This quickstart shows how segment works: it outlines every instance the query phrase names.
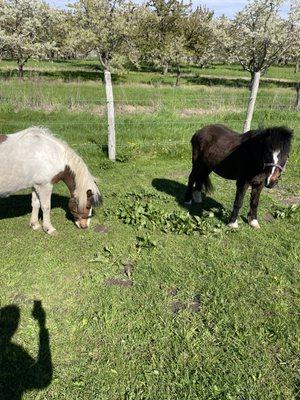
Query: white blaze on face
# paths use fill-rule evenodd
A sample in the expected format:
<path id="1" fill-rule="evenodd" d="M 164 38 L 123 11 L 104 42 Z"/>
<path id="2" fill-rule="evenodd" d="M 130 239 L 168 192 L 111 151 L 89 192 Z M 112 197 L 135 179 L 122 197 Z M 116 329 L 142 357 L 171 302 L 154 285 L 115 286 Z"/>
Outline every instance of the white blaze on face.
<path id="1" fill-rule="evenodd" d="M 91 206 L 89 213 L 88 217 L 89 217 L 87 220 L 87 225 L 89 228 L 92 213 L 92 208 Z"/>
<path id="2" fill-rule="evenodd" d="M 278 150 L 273 152 L 273 164 L 278 164 L 279 156 L 278 158 L 280 151 L 281 150 Z M 267 184 L 268 186 L 274 173 L 276 169 L 275 165 L 274 167 L 273 165 L 272 170 L 267 180 Z"/>

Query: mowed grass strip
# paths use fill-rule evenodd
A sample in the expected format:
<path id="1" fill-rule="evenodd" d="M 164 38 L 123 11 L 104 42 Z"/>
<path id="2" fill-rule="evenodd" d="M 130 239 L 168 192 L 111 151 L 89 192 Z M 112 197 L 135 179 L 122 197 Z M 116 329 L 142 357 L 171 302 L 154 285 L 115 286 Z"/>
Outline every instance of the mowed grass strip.
<path id="1" fill-rule="evenodd" d="M 55 187 L 53 198 L 52 221 L 59 233 L 56 237 L 29 230 L 30 197 L 27 191 L 0 201 L 1 290 L 0 305 L 17 304 L 21 312 L 20 326 L 12 340 L 22 346 L 33 356 L 37 355 L 38 330 L 31 316 L 32 299 L 40 299 L 46 309 L 54 371 L 52 382 L 46 390 L 28 392 L 23 399 L 266 399 L 296 399 L 298 395 L 299 337 L 299 214 L 283 219 L 268 219 L 269 214 L 288 201 L 298 201 L 300 194 L 299 169 L 299 118 L 297 112 L 258 109 L 252 126 L 285 124 L 296 129 L 292 153 L 278 190 L 263 190 L 259 213 L 262 230 L 252 230 L 245 222 L 249 199 L 248 192 L 241 212 L 240 229 L 236 232 L 227 232 L 225 218 L 214 212 L 209 222 L 222 227 L 216 234 L 187 236 L 123 224 L 116 213 L 125 203 L 130 204 L 132 192 L 139 194 L 150 193 L 155 206 L 167 212 L 188 213 L 181 203 L 190 166 L 190 137 L 196 129 L 209 122 L 222 122 L 240 131 L 245 113 L 224 111 L 214 114 L 181 116 L 169 101 L 172 89 L 156 88 L 162 107 L 152 114 L 143 113 L 117 116 L 117 137 L 119 161 L 113 165 L 105 159 L 106 119 L 86 112 L 71 112 L 64 108 L 54 111 L 31 110 L 25 106 L 20 110 L 15 105 L 2 105 L 0 111 L 1 133 L 10 133 L 31 125 L 46 125 L 73 146 L 91 169 L 104 196 L 104 205 L 95 211 L 90 231 L 79 231 L 66 216 L 67 190 L 61 183 Z M 235 183 L 213 176 L 215 191 L 206 201 L 205 208 L 231 210 L 235 187 Z M 155 244 L 150 248 L 141 246 L 138 237 Z M 98 224 L 108 229 L 106 233 L 93 230 Z M 200 207 L 193 207 L 190 212 L 201 216 Z M 58 83 L 68 98 L 68 87 Z M 138 88 L 139 97 L 143 98 L 143 88 Z M 182 96 L 182 108 L 189 108 Z M 129 280 L 133 283 L 128 286 L 119 283 Z M 133 265 L 129 277 L 126 267 Z M 51 94 L 55 101 L 55 86 Z M 120 88 L 125 96 L 127 88 Z"/>

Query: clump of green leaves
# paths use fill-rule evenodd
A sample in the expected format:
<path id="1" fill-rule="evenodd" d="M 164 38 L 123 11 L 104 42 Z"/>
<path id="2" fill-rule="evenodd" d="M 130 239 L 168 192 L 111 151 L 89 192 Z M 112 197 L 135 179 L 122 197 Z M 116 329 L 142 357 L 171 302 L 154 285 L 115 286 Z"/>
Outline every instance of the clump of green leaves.
<path id="1" fill-rule="evenodd" d="M 137 249 L 151 249 L 155 247 L 157 247 L 157 242 L 151 238 L 152 237 L 148 234 L 145 234 L 145 235 L 137 237 L 136 245 Z"/>
<path id="2" fill-rule="evenodd" d="M 278 207 L 273 213 L 274 218 L 279 219 L 291 218 L 297 213 L 299 213 L 300 209 L 300 204 L 293 204 L 287 207 Z"/>
<path id="3" fill-rule="evenodd" d="M 175 211 L 167 212 L 161 209 L 151 201 L 138 200 L 130 203 L 131 204 L 125 204 L 118 209 L 117 216 L 126 224 L 141 228 L 150 229 L 148 230 L 158 229 L 166 233 L 184 234 L 188 235 L 216 233 L 221 231 L 220 225 L 214 225 L 210 218 L 207 217 L 193 216 L 185 211 Z"/>

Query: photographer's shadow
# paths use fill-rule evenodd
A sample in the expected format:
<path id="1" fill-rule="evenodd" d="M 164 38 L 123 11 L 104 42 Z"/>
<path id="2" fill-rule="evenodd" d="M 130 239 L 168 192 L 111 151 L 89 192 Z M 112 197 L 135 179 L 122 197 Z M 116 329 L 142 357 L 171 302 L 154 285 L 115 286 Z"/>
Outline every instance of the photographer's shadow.
<path id="1" fill-rule="evenodd" d="M 48 330 L 45 325 L 46 319 L 46 315 L 40 301 L 35 301 L 32 313 L 33 318 L 38 322 L 39 328 L 39 347 L 37 359 L 32 358 L 22 346 L 12 342 L 12 338 L 18 327 L 20 318 L 20 309 L 15 305 L 6 306 L 0 309 L 0 400 L 21 400 L 24 393 L 29 390 L 46 388 L 51 382 L 52 378 L 52 364 Z"/>

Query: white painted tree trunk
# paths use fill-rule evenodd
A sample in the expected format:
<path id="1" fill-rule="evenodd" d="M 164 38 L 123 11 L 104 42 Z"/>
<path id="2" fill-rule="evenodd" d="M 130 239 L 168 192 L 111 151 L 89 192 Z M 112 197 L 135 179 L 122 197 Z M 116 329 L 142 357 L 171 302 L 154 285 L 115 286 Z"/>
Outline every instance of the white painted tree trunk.
<path id="1" fill-rule="evenodd" d="M 250 130 L 256 100 L 260 79 L 260 75 L 261 75 L 260 71 L 256 72 L 255 72 L 252 83 L 250 95 L 248 105 L 246 119 L 244 125 L 243 131 L 244 133 Z"/>
<path id="2" fill-rule="evenodd" d="M 109 158 L 111 161 L 115 161 L 116 157 L 116 149 L 115 128 L 114 107 L 113 94 L 111 78 L 111 74 L 110 71 L 106 70 L 104 72 L 105 85 L 107 105 L 108 128 L 108 154 Z"/>

